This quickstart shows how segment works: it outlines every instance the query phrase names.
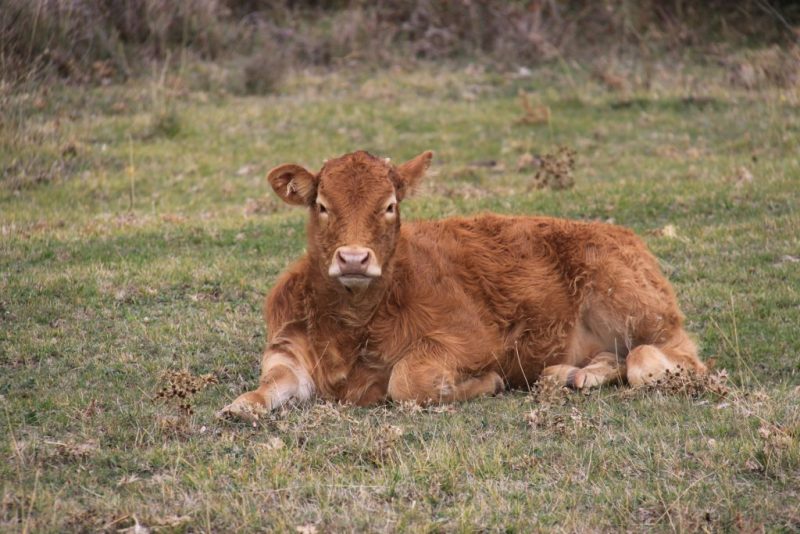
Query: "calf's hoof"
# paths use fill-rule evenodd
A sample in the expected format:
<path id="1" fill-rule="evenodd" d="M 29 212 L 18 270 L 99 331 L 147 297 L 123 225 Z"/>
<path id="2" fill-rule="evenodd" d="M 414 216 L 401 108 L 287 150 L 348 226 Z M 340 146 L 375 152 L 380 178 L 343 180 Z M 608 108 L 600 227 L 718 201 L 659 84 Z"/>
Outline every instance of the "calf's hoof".
<path id="1" fill-rule="evenodd" d="M 558 385 L 572 388 L 580 390 L 598 387 L 604 384 L 607 380 L 603 376 L 592 372 L 591 369 L 580 368 L 569 365 L 560 364 L 551 366 L 545 368 L 542 373 L 542 377 L 552 377 Z"/>
<path id="2" fill-rule="evenodd" d="M 503 379 L 500 375 L 494 372 L 490 372 L 490 376 L 493 383 L 494 387 L 493 395 L 497 395 L 505 391 L 506 387 L 505 381 Z"/>
<path id="3" fill-rule="evenodd" d="M 541 378 L 553 380 L 557 384 L 560 386 L 575 387 L 581 387 L 575 385 L 575 378 L 578 368 L 574 366 L 562 364 L 556 364 L 544 368 L 541 374 Z"/>
<path id="4" fill-rule="evenodd" d="M 587 369 L 578 369 L 573 373 L 570 386 L 576 389 L 588 389 L 600 386 L 607 382 L 606 378 L 586 370 Z"/>
<path id="5" fill-rule="evenodd" d="M 262 395 L 256 392 L 248 392 L 241 395 L 229 404 L 216 413 L 216 417 L 220 419 L 231 420 L 240 420 L 248 422 L 254 422 L 269 411 L 266 404 L 266 401 Z"/>
<path id="6" fill-rule="evenodd" d="M 568 385 L 576 389 L 590 388 L 593 384 L 592 383 L 591 376 L 583 369 L 577 369 L 571 373 L 570 379 L 568 381 Z"/>
<path id="7" fill-rule="evenodd" d="M 640 345 L 632 350 L 627 358 L 627 381 L 632 386 L 640 386 L 648 384 L 653 384 L 663 377 L 668 372 L 678 372 L 681 368 L 665 354 L 655 346 L 649 345 Z"/>

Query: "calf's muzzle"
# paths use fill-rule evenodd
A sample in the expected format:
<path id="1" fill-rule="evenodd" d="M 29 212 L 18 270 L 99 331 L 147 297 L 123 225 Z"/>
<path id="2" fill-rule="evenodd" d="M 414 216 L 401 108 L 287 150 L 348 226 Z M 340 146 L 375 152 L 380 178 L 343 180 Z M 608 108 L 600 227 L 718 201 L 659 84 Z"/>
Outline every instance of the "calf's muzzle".
<path id="1" fill-rule="evenodd" d="M 346 287 L 350 288 L 367 286 L 373 278 L 381 276 L 381 268 L 377 261 L 375 254 L 370 248 L 355 246 L 344 246 L 336 249 L 328 271 L 329 276 L 336 278 Z"/>

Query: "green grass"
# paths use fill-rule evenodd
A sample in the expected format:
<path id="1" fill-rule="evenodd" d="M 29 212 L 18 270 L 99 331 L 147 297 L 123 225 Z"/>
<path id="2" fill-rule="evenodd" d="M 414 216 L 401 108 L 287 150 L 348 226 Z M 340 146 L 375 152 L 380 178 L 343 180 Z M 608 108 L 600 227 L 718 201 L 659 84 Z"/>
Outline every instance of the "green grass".
<path id="1" fill-rule="evenodd" d="M 52 86 L 47 92 L 6 94 L 0 140 L 0 531 L 113 530 L 140 524 L 175 531 L 283 531 L 311 525 L 320 531 L 745 530 L 793 531 L 800 528 L 800 124 L 798 91 L 737 92 L 726 87 L 723 73 L 699 69 L 690 82 L 667 75 L 649 90 L 626 96 L 604 91 L 580 71 L 543 70 L 526 79 L 453 68 L 296 76 L 282 95 L 256 99 L 201 92 L 174 92 L 142 82 L 93 89 Z M 264 175 L 274 165 L 292 160 L 317 169 L 324 159 L 361 147 L 400 161 L 428 148 L 437 152 L 426 188 L 402 208 L 407 220 L 489 210 L 607 220 L 632 227 L 646 239 L 674 284 L 703 356 L 730 372 L 732 392 L 724 399 L 612 388 L 552 400 L 520 391 L 437 410 L 388 405 L 365 409 L 320 402 L 284 409 L 256 426 L 218 423 L 213 412 L 256 383 L 264 335 L 261 300 L 277 276 L 304 248 L 304 215 L 271 199 Z M 561 144 L 577 150 L 576 186 L 564 191 L 530 189 L 532 172 L 515 170 L 521 154 L 553 152 Z M 183 369 L 219 379 L 192 397 L 195 414 L 184 418 L 172 403 L 154 400 L 166 371 Z M 553 111 L 551 125 L 518 125 L 520 88 Z M 532 426 L 525 416 L 538 408 L 541 423 Z M 754 177 L 737 185 L 741 166 Z M 471 164 L 496 159 L 495 168 Z M 675 237 L 658 231 L 673 224 Z"/>

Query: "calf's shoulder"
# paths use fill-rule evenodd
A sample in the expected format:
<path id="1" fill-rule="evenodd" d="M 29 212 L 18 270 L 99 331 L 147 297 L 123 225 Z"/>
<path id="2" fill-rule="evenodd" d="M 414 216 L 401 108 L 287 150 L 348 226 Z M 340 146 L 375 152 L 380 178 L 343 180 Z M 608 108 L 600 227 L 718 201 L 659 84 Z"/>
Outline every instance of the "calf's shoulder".
<path id="1" fill-rule="evenodd" d="M 264 301 L 263 314 L 268 327 L 268 339 L 270 343 L 287 325 L 301 321 L 306 314 L 305 309 L 305 298 L 309 264 L 308 260 L 305 256 L 289 267 L 285 272 L 281 274 Z"/>

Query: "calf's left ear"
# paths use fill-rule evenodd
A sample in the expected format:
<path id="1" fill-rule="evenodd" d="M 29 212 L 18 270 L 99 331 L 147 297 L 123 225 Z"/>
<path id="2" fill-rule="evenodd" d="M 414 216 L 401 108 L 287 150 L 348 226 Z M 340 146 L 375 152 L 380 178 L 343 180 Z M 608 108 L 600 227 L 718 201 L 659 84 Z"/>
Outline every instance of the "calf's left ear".
<path id="1" fill-rule="evenodd" d="M 396 183 L 397 197 L 400 200 L 412 192 L 418 184 L 430 165 L 433 155 L 433 151 L 425 151 L 412 159 L 402 164 L 397 167 L 397 172 L 399 176 L 399 183 Z"/>
<path id="2" fill-rule="evenodd" d="M 267 177 L 270 184 L 277 195 L 286 203 L 296 205 L 309 205 L 314 198 L 316 193 L 317 181 L 314 175 L 304 168 L 295 164 L 283 164 L 273 169 L 269 172 Z"/>

